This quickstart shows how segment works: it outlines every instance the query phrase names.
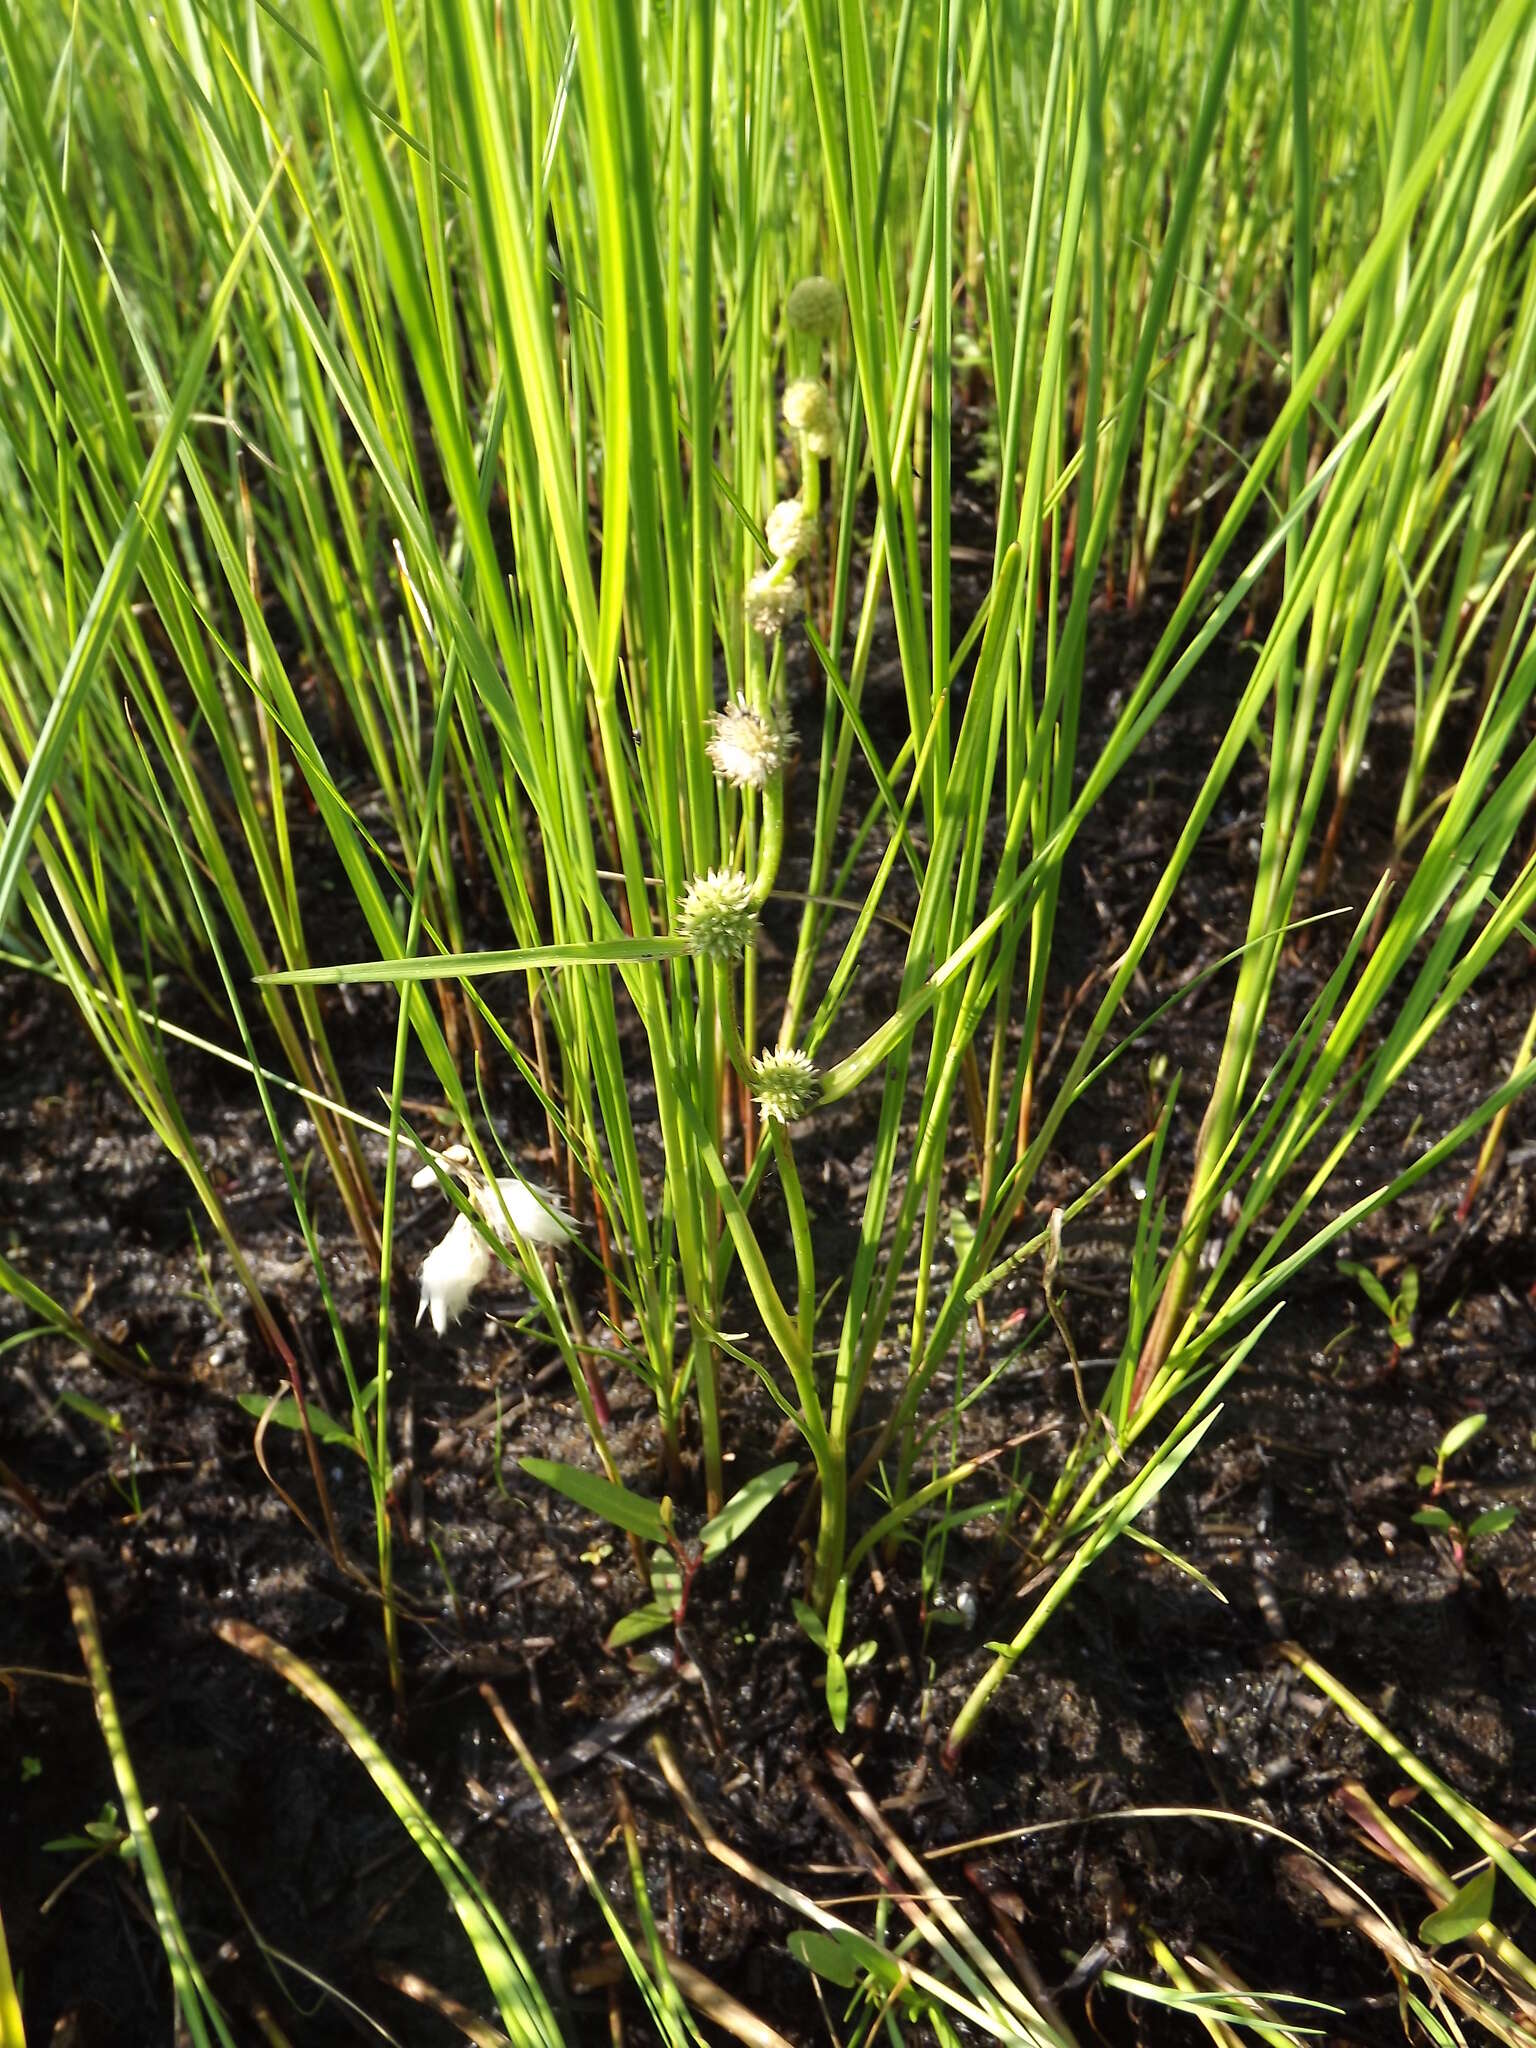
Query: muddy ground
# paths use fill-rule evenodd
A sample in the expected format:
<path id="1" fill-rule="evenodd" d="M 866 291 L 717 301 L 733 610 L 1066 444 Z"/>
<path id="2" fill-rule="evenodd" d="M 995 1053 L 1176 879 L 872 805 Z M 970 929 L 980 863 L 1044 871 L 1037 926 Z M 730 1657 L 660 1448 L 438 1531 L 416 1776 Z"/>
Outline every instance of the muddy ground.
<path id="1" fill-rule="evenodd" d="M 212 1634 L 220 1619 L 249 1621 L 312 1662 L 383 1738 L 529 1947 L 572 2042 L 611 2039 L 608 1995 L 591 1984 L 603 1927 L 479 1696 L 488 1679 L 541 1759 L 567 1766 L 572 1743 L 615 1722 L 629 1733 L 558 1777 L 565 1814 L 621 1906 L 626 1897 L 619 1794 L 631 1803 L 656 1908 L 672 1946 L 797 2043 L 830 2039 L 808 1974 L 784 1957 L 788 1917 L 704 1856 L 653 1768 L 647 1737 L 664 1730 L 719 1830 L 783 1879 L 823 1898 L 869 1890 L 826 1809 L 828 1724 L 815 1655 L 787 1617 L 799 1487 L 755 1525 L 738 1564 L 700 1577 L 671 1667 L 604 1653 L 605 1630 L 641 1597 L 622 1540 L 518 1471 L 521 1454 L 583 1459 L 580 1413 L 548 1345 L 516 1328 L 525 1305 L 509 1294 L 440 1342 L 412 1326 L 409 1277 L 394 1332 L 403 1468 L 397 1526 L 407 1684 L 404 1713 L 391 1709 L 376 1606 L 297 1522 L 259 1467 L 239 1395 L 279 1382 L 184 1181 L 110 1085 L 68 1001 L 36 977 L 0 980 L 0 1250 L 98 1332 L 153 1364 L 153 1384 L 110 1378 L 60 1338 L 36 1335 L 0 1357 L 0 1895 L 31 2039 L 89 2047 L 169 2040 L 166 1967 L 131 1866 L 57 1847 L 116 1797 L 68 1617 L 66 1575 L 93 1587 L 130 1747 L 190 1936 L 243 2041 L 266 2009 L 295 2044 L 377 2039 L 348 1998 L 409 2044 L 453 2041 L 454 2029 L 385 1980 L 407 1970 L 484 2010 L 484 1987 L 433 1878 L 360 1768 L 311 1708 Z M 1219 1808 L 1275 1824 L 1355 1872 L 1412 1928 L 1426 1902 L 1358 1848 L 1334 1796 L 1356 1774 L 1384 1799 L 1401 1777 L 1273 1656 L 1276 1631 L 1291 1635 L 1365 1697 L 1459 1789 L 1514 1828 L 1536 1819 L 1531 1616 L 1536 1337 L 1526 1219 L 1536 1128 L 1520 1106 L 1500 1176 L 1463 1222 L 1464 1157 L 1348 1244 L 1353 1258 L 1403 1257 L 1423 1278 L 1413 1345 L 1405 1350 L 1331 1256 L 1297 1281 L 1203 1448 L 1159 1501 L 1150 1526 L 1224 1597 L 1128 1543 L 1094 1571 L 1006 1687 L 954 1777 L 939 1767 L 938 1742 L 997 1638 L 1018 1626 L 1019 1547 L 994 1520 L 950 1539 L 940 1597 L 947 1621 L 926 1618 L 914 1550 L 856 1591 L 849 1640 L 873 1639 L 843 1746 L 904 1837 L 923 1850 L 1041 1821 L 1073 1823 L 936 1865 L 981 1928 L 999 1911 L 1051 1986 L 1100 1963 L 1148 1974 L 1147 1937 L 1207 1946 L 1248 1983 L 1331 2000 L 1330 2037 L 1383 2044 L 1401 2037 L 1395 1993 L 1378 1954 L 1298 1886 L 1273 1840 L 1207 1820 L 1099 1820 L 1131 1805 Z M 1078 842 L 1063 905 L 1053 1036 L 1081 985 L 1123 945 L 1216 744 L 1248 658 L 1235 646 L 1212 658 Z M 321 1399 L 342 1409 L 334 1353 L 258 1107 L 238 1073 L 190 1053 L 176 1057 L 193 1132 L 265 1287 L 299 1337 Z M 1386 1177 L 1500 1081 L 1536 1000 L 1532 961 L 1511 955 L 1504 977 L 1465 1007 L 1327 1200 L 1338 1205 Z M 1147 1126 L 1147 1061 L 1161 1052 L 1185 1079 L 1175 1148 L 1185 1160 L 1219 1047 L 1231 983 L 1220 976 L 1170 1014 L 1068 1125 L 1036 1193 L 1062 1201 Z M 1147 1009 L 1242 937 L 1264 782 L 1252 756 L 1229 787 L 1137 996 Z M 1041 1340 L 965 1419 L 967 1449 L 1033 1431 L 1019 1467 L 1047 1486 L 1069 1442 L 1076 1401 L 1057 1340 Z M 1522 1517 L 1464 1574 L 1413 1520 L 1416 1468 L 1460 1416 L 1490 1418 L 1458 1463 L 1458 1509 L 1517 1502 Z M 809 1123 L 799 1153 L 830 1273 L 863 1190 L 864 1100 Z M 1374 776 L 1350 812 L 1331 900 L 1359 904 L 1386 863 L 1407 692 L 1390 698 Z M 1097 616 L 1084 760 L 1170 601 L 1156 584 L 1142 613 Z M 368 990 L 332 1004 L 351 1099 L 365 1106 L 387 1080 L 392 1001 Z M 375 1340 L 372 1283 L 316 1170 L 323 1248 L 348 1334 L 366 1370 Z M 1083 2039 L 1188 2038 L 1191 2026 L 1088 1983 L 1064 1991 L 1061 2009 Z M 743 1478 L 786 1450 L 754 1381 L 729 1367 L 727 1436 Z M 1115 1350 L 1118 1308 L 1113 1267 L 1072 1276 L 1066 1301 L 1084 1357 Z M 609 1373 L 619 1460 L 637 1485 L 655 1483 L 644 1390 Z M 1326 925 L 1289 964 L 1273 1022 L 1276 1049 L 1337 956 Z M 333 1451 L 329 1473 L 347 1545 L 366 1561 L 373 1534 L 362 1468 Z M 502 1075 L 496 1099 L 514 1149 L 538 1166 L 538 1112 Z M 433 1194 L 410 1197 L 400 1250 L 410 1269 L 444 1224 Z M 886 739 L 905 715 L 894 663 L 873 674 L 865 712 Z M 296 1439 L 268 1434 L 272 1475 L 306 1506 L 313 1496 Z M 896 966 L 877 945 L 860 983 L 876 1016 Z M 768 916 L 765 975 L 793 943 L 794 905 Z M 807 661 L 795 659 L 798 727 L 820 722 Z M 1030 1328 L 1042 1309 L 1035 1269 L 1007 1307 Z M 114 1428 L 59 1402 L 67 1389 L 113 1412 Z M 802 767 L 790 803 L 803 830 L 815 788 Z M 988 526 L 975 505 L 958 538 L 984 554 Z M 338 923 L 333 957 L 359 957 L 362 936 Z M 648 2038 L 629 1992 L 619 2003 L 628 2040 Z M 36 1320 L 0 1301 L 0 1335 Z M 289 1133 L 301 1157 L 314 1135 L 296 1113 Z"/>

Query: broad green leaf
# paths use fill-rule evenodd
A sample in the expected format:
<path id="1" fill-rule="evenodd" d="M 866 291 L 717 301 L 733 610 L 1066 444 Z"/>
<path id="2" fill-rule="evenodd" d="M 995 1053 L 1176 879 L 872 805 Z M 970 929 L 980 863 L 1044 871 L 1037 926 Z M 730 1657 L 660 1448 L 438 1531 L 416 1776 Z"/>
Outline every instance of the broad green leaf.
<path id="1" fill-rule="evenodd" d="M 602 1477 L 564 1463 L 533 1457 L 524 1457 L 519 1461 L 524 1471 L 604 1519 L 654 1545 L 663 1546 L 668 1539 L 660 1505 Z"/>
<path id="2" fill-rule="evenodd" d="M 798 1469 L 797 1461 L 790 1460 L 773 1466 L 746 1483 L 702 1529 L 700 1537 L 705 1560 L 714 1560 L 743 1534 L 785 1487 Z"/>
<path id="3" fill-rule="evenodd" d="M 1510 1527 L 1517 1520 L 1519 1511 L 1515 1505 L 1509 1504 L 1485 1511 L 1473 1519 L 1466 1532 L 1468 1541 L 1473 1541 L 1502 1532 Z"/>
<path id="4" fill-rule="evenodd" d="M 1420 1939 L 1429 1946 L 1434 1947 L 1466 1939 L 1492 1918 L 1496 1878 L 1496 1871 L 1490 1866 L 1468 1881 L 1448 1903 L 1424 1919 L 1419 1928 Z"/>
<path id="5" fill-rule="evenodd" d="M 1453 1526 L 1453 1518 L 1444 1508 L 1429 1506 L 1416 1511 L 1411 1520 L 1416 1524 L 1430 1529 L 1447 1530 Z"/>
<path id="6" fill-rule="evenodd" d="M 870 1975 L 889 1988 L 899 1978 L 899 1967 L 892 1957 L 875 1942 L 851 1929 L 833 1932 L 816 1929 L 797 1929 L 789 1935 L 788 1946 L 795 1958 L 820 1977 L 845 1989 L 854 1989 L 862 1975 Z"/>

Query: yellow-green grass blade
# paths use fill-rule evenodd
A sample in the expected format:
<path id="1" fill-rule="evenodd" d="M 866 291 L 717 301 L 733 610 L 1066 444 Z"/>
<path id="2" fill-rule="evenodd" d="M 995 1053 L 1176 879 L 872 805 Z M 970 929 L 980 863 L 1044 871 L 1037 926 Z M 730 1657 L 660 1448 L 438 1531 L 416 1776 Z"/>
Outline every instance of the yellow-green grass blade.
<path id="1" fill-rule="evenodd" d="M 503 2022 L 518 2048 L 562 2048 L 563 2037 L 534 1974 L 506 1924 L 457 1850 L 434 1822 L 401 1773 L 357 1715 L 311 1667 L 273 1639 L 247 1624 L 228 1620 L 215 1625 L 220 1639 L 275 1671 L 325 1716 L 372 1778 L 373 1782 L 437 1875 L 473 1947 Z"/>

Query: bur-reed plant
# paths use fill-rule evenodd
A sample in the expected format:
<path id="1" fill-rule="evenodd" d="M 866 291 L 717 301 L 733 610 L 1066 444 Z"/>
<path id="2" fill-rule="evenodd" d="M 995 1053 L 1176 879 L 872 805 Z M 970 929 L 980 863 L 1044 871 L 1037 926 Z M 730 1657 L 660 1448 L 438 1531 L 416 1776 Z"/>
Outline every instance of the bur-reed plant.
<path id="1" fill-rule="evenodd" d="M 654 1403 L 662 1489 L 716 1516 L 742 1412 L 766 1399 L 796 1424 L 816 1487 L 806 1591 L 825 1638 L 880 1513 L 881 1542 L 950 1504 L 976 1462 L 922 1476 L 936 1380 L 972 1346 L 989 1291 L 1051 1246 L 1028 1220 L 1063 1121 L 1153 1017 L 1143 979 L 1223 793 L 1256 749 L 1268 779 L 1247 928 L 1229 934 L 1234 1006 L 1186 1190 L 1171 1186 L 1168 1108 L 1105 1177 L 1150 1162 L 1121 1357 L 1028 1533 L 1053 1583 L 959 1718 L 954 1743 L 1073 1582 L 1189 1455 L 1293 1272 L 1513 1100 L 1530 1068 L 1402 1172 L 1322 1226 L 1312 1208 L 1452 1009 L 1522 930 L 1536 878 L 1518 840 L 1531 793 L 1528 489 L 1532 0 L 1457 11 L 1454 36 L 1424 7 L 1187 10 L 841 0 L 401 5 L 318 0 L 304 21 L 219 0 L 150 17 L 128 0 L 84 0 L 66 19 L 23 8 L 0 23 L 7 124 L 0 275 L 3 510 L 0 913 L 25 956 L 51 962 L 239 1260 L 240 1250 L 174 1099 L 169 989 L 211 998 L 210 1037 L 304 1091 L 339 1198 L 381 1271 L 375 1374 L 346 1380 L 372 1479 L 382 1597 L 398 1671 L 387 1523 L 399 1171 L 430 1150 L 405 1113 L 408 1073 L 427 1074 L 481 1185 L 524 1169 L 486 1113 L 485 1063 L 511 1075 L 597 1285 L 441 1188 L 529 1289 L 615 1486 L 599 1393 L 604 1371 L 633 1371 Z M 1055 1067 L 1057 918 L 1075 839 L 1216 652 L 1251 665 L 1134 931 Z M 1350 919 L 1317 999 L 1273 1037 L 1280 967 L 1307 910 L 1324 794 L 1373 722 L 1405 635 L 1419 676 L 1397 872 Z M 961 358 L 986 366 L 999 480 L 991 573 L 973 607 L 955 570 L 956 388 Z M 851 1260 L 829 1272 L 801 1171 L 826 1107 L 857 1115 L 869 1153 Z M 1104 606 L 1143 599 L 1178 510 L 1187 556 L 1110 720 L 1090 695 Z M 336 988 L 351 985 L 384 1056 L 383 1115 L 334 1049 Z M 945 1174 L 962 1158 L 975 1176 L 963 1244 L 945 1250 Z M 886 738 L 869 683 L 894 650 L 905 729 Z M 896 926 L 900 961 L 872 985 L 873 935 Z M 1209 1273 L 1200 1258 L 1224 1201 L 1237 1216 Z M 1480 698 L 1444 744 L 1475 652 Z M 1359 69 L 1370 73 L 1375 133 L 1359 132 Z"/>

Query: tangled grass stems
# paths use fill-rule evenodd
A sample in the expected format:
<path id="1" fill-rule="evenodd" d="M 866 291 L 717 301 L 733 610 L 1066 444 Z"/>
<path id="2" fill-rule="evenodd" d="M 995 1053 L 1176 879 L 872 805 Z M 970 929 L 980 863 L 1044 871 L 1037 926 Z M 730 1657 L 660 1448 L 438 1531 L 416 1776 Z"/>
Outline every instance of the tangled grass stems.
<path id="1" fill-rule="evenodd" d="M 1222 1056 L 1206 1101 L 1160 1105 L 1139 1134 L 1173 1238 L 1139 1234 L 1117 1367 L 1052 1479 L 1041 1557 L 1082 1570 L 1146 1497 L 1127 1455 L 1167 1472 L 1283 1283 L 1337 1234 L 1308 1218 L 1441 1027 L 1522 932 L 1536 879 L 1518 838 L 1533 793 L 1529 374 L 1536 338 L 1530 247 L 1532 0 L 1475 7 L 1442 39 L 1421 10 L 1288 7 L 1283 32 L 1243 0 L 1205 17 L 911 1 L 876 16 L 853 0 L 651 9 L 549 0 L 502 22 L 477 0 L 388 9 L 383 40 L 353 0 L 319 0 L 305 31 L 227 1 L 154 19 L 127 0 L 88 0 L 66 19 L 23 8 L 0 22 L 11 149 L 0 172 L 0 778 L 0 915 L 67 986 L 104 1055 L 208 1210 L 274 1351 L 286 1346 L 177 1099 L 167 985 L 207 1003 L 258 1088 L 329 1314 L 324 1254 L 264 1076 L 300 1091 L 353 1232 L 381 1269 L 372 1382 L 337 1348 L 370 1483 L 392 1674 L 401 1683 L 389 1533 L 400 1140 L 416 1062 L 488 1186 L 509 1101 L 548 1138 L 540 1171 L 597 1230 L 612 1358 L 643 1380 L 666 1484 L 718 1514 L 745 1407 L 763 1391 L 797 1423 L 818 1478 L 807 1592 L 824 1632 L 868 1532 L 944 1479 L 919 1476 L 937 1375 L 963 1351 L 1069 1115 L 1138 1031 L 1131 1010 L 1242 763 L 1263 756 L 1263 811 Z M 1079 842 L 1245 617 L 1254 634 L 1201 779 L 1063 1066 L 1053 1064 L 1063 894 Z M 1394 810 L 1396 862 L 1278 1063 L 1266 1053 L 1287 953 L 1328 875 L 1390 680 L 1412 674 L 1412 735 Z M 857 1118 L 870 1163 L 845 1272 L 829 1273 L 800 1165 L 831 1106 Z M 990 574 L 964 618 L 953 505 L 973 366 L 990 415 L 997 499 Z M 619 1475 L 590 1382 L 590 1314 L 518 1234 L 492 1231 L 567 1367 L 610 1484 Z M 336 1052 L 339 987 L 389 1046 L 382 1189 Z M 1099 716 L 1090 654 L 1107 605 L 1152 616 L 1114 715 Z M 968 1162 L 964 1246 L 941 1257 L 945 1174 Z M 870 691 L 892 647 L 906 724 L 892 741 Z M 1169 1128 L 1199 1116 L 1191 1180 L 1171 1186 Z M 1380 82 L 1376 135 L 1361 135 L 1349 64 Z M 868 1013 L 866 966 L 893 922 L 903 941 Z M 1481 1130 L 1532 1076 L 1517 1048 L 1510 1086 L 1445 1141 Z M 1200 1260 L 1222 1205 L 1237 1212 L 1211 1271 Z"/>

